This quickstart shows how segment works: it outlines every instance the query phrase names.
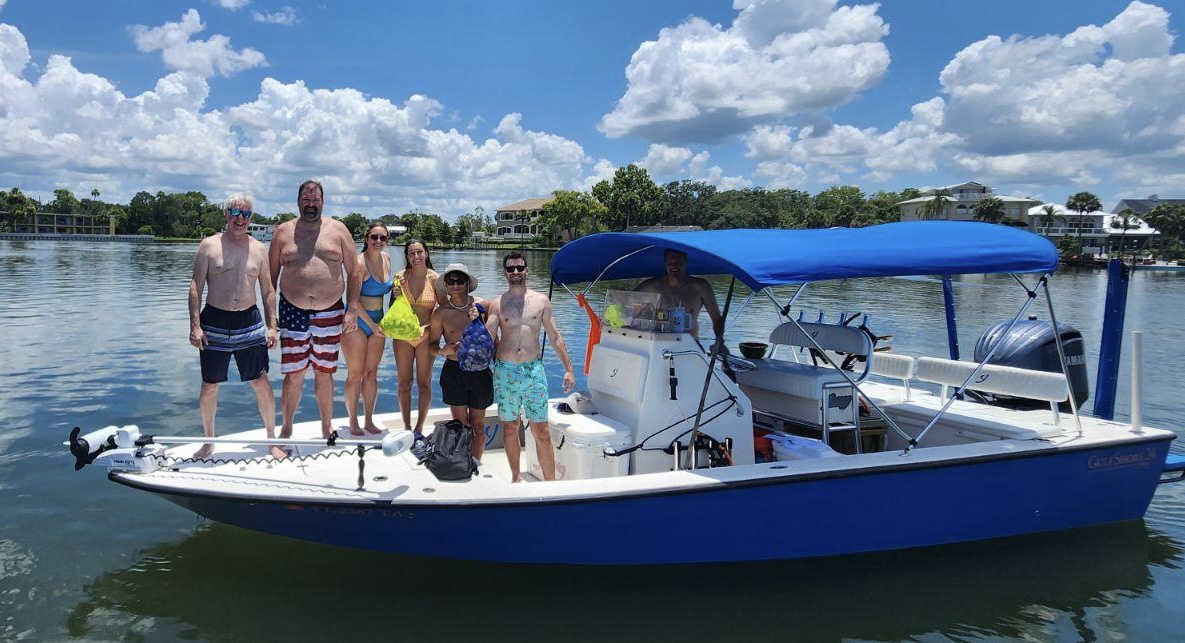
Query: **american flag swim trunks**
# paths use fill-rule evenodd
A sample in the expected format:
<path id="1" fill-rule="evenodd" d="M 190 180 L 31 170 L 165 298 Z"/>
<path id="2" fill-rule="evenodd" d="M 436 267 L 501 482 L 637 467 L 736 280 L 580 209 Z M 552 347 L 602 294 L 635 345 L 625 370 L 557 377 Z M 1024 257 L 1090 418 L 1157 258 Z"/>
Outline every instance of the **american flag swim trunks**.
<path id="1" fill-rule="evenodd" d="M 280 342 L 281 348 L 281 374 L 299 372 L 311 364 L 315 370 L 333 374 L 336 369 L 345 311 L 344 303 L 341 299 L 327 309 L 314 311 L 298 308 L 281 295 L 279 305 Z"/>

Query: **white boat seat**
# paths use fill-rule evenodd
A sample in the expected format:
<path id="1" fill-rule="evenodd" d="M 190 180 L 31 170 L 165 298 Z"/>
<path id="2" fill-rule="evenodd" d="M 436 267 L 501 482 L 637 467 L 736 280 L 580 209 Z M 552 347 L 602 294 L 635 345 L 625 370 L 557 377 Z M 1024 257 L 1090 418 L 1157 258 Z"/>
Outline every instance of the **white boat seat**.
<path id="1" fill-rule="evenodd" d="M 754 371 L 737 372 L 737 382 L 742 385 L 800 397 L 817 397 L 821 394 L 824 384 L 838 384 L 846 381 L 841 373 L 825 365 L 817 366 L 807 363 L 800 363 L 783 360 L 766 358 L 752 361 L 757 367 Z"/>
<path id="2" fill-rule="evenodd" d="M 968 387 L 978 391 L 1049 402 L 1052 419 L 1042 411 L 1020 412 L 1005 408 L 961 400 L 954 401 L 938 423 L 943 427 L 975 436 L 999 439 L 1040 439 L 1061 433 L 1057 404 L 1069 398 L 1069 388 L 1064 374 L 985 364 Z M 918 381 L 940 384 L 942 390 L 938 396 L 925 395 L 922 399 L 897 402 L 882 402 L 881 406 L 894 418 L 921 428 L 933 419 L 948 397 L 950 387 L 959 387 L 976 368 L 977 363 L 921 356 L 916 363 L 916 377 Z"/>
<path id="3" fill-rule="evenodd" d="M 1069 388 L 1064 374 L 990 364 L 984 364 L 968 387 L 977 391 L 1056 403 L 1066 401 L 1069 396 Z M 957 387 L 963 384 L 976 368 L 977 363 L 927 357 L 920 357 L 917 362 L 916 376 L 918 380 L 940 384 L 943 388 L 940 396 L 946 398 L 948 387 Z"/>
<path id="4" fill-rule="evenodd" d="M 912 397 L 911 381 L 914 377 L 916 364 L 915 359 L 911 356 L 888 352 L 876 353 L 875 359 L 870 366 L 870 372 L 875 375 L 887 378 L 900 380 L 904 391 L 903 399 L 909 401 Z"/>
<path id="5" fill-rule="evenodd" d="M 820 365 L 790 361 L 771 357 L 753 361 L 757 367 L 754 371 L 737 372 L 737 383 L 747 386 L 802 397 L 821 397 L 824 385 L 846 383 L 846 379 L 843 374 L 824 363 Z M 783 346 L 813 348 L 812 340 L 825 350 L 865 356 L 863 371 L 849 371 L 847 375 L 857 382 L 862 381 L 867 375 L 873 359 L 871 340 L 866 333 L 856 328 L 831 324 L 809 323 L 800 323 L 801 329 L 789 321 L 775 328 L 770 334 L 769 341 L 774 347 Z"/>
<path id="6" fill-rule="evenodd" d="M 858 404 L 850 382 L 861 382 L 867 377 L 873 357 L 872 342 L 868 334 L 857 328 L 832 324 L 785 322 L 771 332 L 769 340 L 774 347 L 773 356 L 755 361 L 756 369 L 737 373 L 737 382 L 750 398 L 755 412 L 819 427 L 825 443 L 829 444 L 831 431 L 853 431 L 857 453 L 862 449 Z M 862 355 L 864 361 L 855 363 L 859 370 L 841 371 L 821 360 L 820 365 L 775 358 L 779 346 L 826 350 L 833 361 L 839 363 L 843 358 L 835 353 Z"/>

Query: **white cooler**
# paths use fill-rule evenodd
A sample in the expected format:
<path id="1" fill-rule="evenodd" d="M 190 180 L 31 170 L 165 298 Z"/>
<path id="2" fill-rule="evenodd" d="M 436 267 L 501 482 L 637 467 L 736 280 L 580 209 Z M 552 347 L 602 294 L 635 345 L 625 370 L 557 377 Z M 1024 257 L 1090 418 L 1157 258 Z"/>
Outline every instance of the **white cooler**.
<path id="1" fill-rule="evenodd" d="M 608 447 L 622 450 L 632 445 L 632 431 L 625 425 L 600 414 L 561 413 L 555 409 L 555 404 L 550 404 L 550 431 L 556 463 L 556 480 L 587 479 L 628 475 L 629 456 L 613 457 L 604 456 L 603 450 Z M 526 459 L 525 472 L 540 480 L 544 479 L 539 465 L 534 437 L 529 428 L 524 427 L 524 448 Z"/>

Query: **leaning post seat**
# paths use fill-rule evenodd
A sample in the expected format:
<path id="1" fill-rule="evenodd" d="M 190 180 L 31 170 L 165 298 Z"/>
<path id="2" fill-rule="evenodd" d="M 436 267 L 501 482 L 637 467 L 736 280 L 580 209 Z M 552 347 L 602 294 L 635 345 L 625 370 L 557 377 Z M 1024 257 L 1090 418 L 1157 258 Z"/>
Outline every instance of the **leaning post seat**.
<path id="1" fill-rule="evenodd" d="M 867 377 L 874 357 L 871 338 L 859 328 L 832 324 L 784 322 L 770 332 L 769 343 L 774 347 L 770 358 L 753 360 L 756 370 L 737 373 L 737 381 L 753 403 L 755 411 L 771 417 L 819 427 L 826 443 L 832 430 L 853 430 L 858 451 L 861 443 L 857 395 L 845 375 L 824 362 L 817 365 L 808 361 L 791 361 L 777 358 L 779 347 L 822 349 L 831 353 L 855 354 L 863 357 L 858 369 L 847 372 L 852 381 L 859 383 Z M 833 416 L 833 410 L 843 414 L 838 418 Z M 843 358 L 831 357 L 838 362 Z"/>

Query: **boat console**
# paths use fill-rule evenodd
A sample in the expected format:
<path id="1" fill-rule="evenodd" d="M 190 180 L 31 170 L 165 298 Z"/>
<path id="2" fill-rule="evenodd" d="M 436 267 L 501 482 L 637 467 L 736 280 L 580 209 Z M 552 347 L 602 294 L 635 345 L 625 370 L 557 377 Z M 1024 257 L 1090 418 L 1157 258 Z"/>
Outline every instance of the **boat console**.
<path id="1" fill-rule="evenodd" d="M 557 465 L 557 480 L 672 471 L 676 466 L 675 442 L 679 444 L 679 467 L 684 467 L 711 358 L 689 332 L 672 332 L 663 313 L 631 316 L 629 307 L 624 318 L 616 311 L 601 330 L 600 339 L 592 351 L 588 378 L 589 392 L 596 414 L 565 413 L 553 406 L 549 414 Z M 698 431 L 720 443 L 728 445 L 733 465 L 754 463 L 752 406 L 748 398 L 724 372 L 718 360 L 709 379 Z M 539 476 L 533 441 L 528 430 L 525 448 L 528 465 L 524 471 Z M 710 465 L 707 453 L 698 454 L 697 467 Z M 633 295 L 658 296 L 647 293 L 629 293 Z"/>

